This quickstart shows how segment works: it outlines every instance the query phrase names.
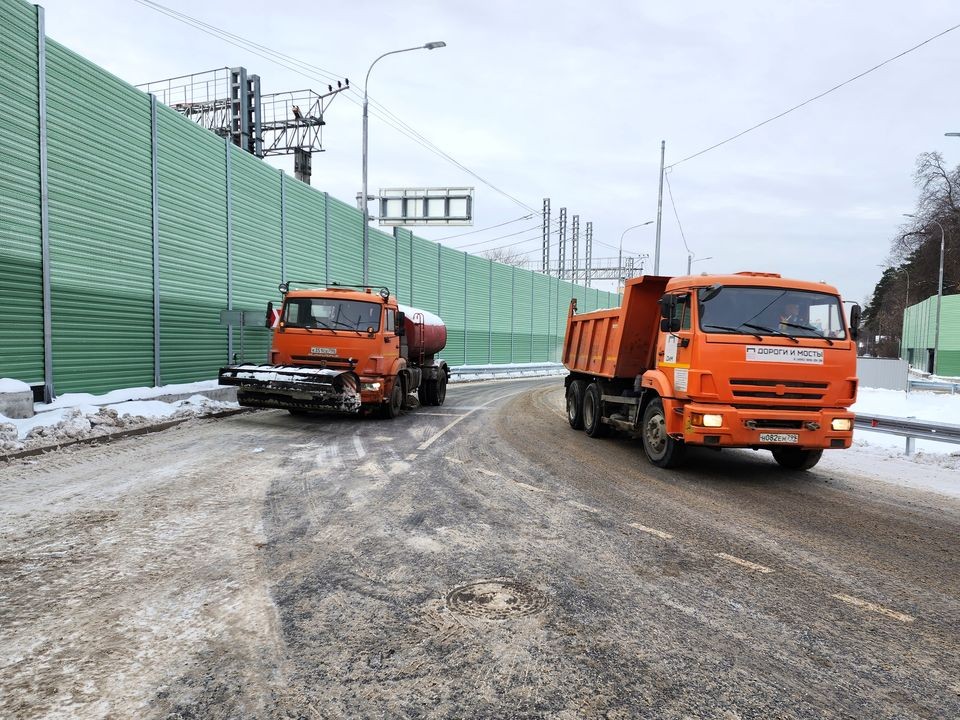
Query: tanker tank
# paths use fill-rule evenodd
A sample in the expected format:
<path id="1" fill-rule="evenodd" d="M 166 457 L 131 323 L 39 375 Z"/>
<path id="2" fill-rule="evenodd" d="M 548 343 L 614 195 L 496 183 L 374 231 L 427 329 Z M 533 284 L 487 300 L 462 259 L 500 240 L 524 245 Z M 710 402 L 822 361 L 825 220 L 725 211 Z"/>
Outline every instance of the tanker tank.
<path id="1" fill-rule="evenodd" d="M 422 355 L 429 358 L 445 348 L 447 333 L 445 325 L 440 317 L 430 312 L 399 304 L 398 308 L 404 315 L 404 328 L 408 349 L 411 356 Z"/>

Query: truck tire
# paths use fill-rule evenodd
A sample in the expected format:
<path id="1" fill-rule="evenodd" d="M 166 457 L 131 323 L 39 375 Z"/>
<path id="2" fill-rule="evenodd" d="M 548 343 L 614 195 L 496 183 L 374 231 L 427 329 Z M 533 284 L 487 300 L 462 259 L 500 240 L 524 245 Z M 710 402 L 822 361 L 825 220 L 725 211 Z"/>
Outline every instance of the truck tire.
<path id="1" fill-rule="evenodd" d="M 584 429 L 588 436 L 595 438 L 603 437 L 609 434 L 609 426 L 602 422 L 603 411 L 602 406 L 602 394 L 599 384 L 594 382 L 587 385 L 582 402 L 582 417 Z"/>
<path id="2" fill-rule="evenodd" d="M 671 437 L 666 433 L 665 415 L 662 400 L 654 397 L 644 409 L 641 429 L 643 446 L 645 453 L 652 464 L 664 468 L 669 468 L 680 464 L 685 453 L 685 445 Z"/>
<path id="3" fill-rule="evenodd" d="M 386 419 L 392 419 L 397 417 L 400 413 L 402 408 L 404 397 L 403 382 L 399 376 L 394 379 L 393 387 L 387 402 L 381 408 L 381 416 Z"/>
<path id="4" fill-rule="evenodd" d="M 566 393 L 566 407 L 568 420 L 570 427 L 576 430 L 582 430 L 584 427 L 583 414 L 583 406 L 584 390 L 586 383 L 580 379 L 575 379 L 568 385 Z"/>
<path id="5" fill-rule="evenodd" d="M 773 457 L 782 468 L 790 470 L 807 470 L 815 466 L 821 458 L 823 451 L 822 449 L 779 448 L 772 450 Z"/>
<path id="6" fill-rule="evenodd" d="M 445 399 L 447 384 L 447 374 L 442 370 L 440 370 L 436 379 L 424 381 L 418 390 L 418 396 L 422 405 L 427 406 L 439 406 L 443 404 Z"/>

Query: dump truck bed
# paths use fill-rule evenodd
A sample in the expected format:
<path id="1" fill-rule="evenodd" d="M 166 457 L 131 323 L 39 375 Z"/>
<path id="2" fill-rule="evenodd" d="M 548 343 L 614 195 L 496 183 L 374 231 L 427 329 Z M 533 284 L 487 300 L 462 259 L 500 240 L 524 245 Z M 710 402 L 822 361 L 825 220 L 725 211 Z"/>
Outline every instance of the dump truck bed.
<path id="1" fill-rule="evenodd" d="M 626 286 L 621 307 L 575 315 L 571 306 L 564 343 L 562 361 L 568 370 L 599 377 L 614 378 L 632 378 L 654 366 L 660 318 L 658 301 L 663 294 L 669 278 L 660 276 L 645 276 Z"/>

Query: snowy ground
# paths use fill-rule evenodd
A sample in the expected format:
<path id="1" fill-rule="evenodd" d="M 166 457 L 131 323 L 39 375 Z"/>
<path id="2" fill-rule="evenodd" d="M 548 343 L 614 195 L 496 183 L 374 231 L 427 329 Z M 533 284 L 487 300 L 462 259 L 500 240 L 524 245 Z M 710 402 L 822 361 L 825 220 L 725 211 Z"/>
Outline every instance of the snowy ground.
<path id="1" fill-rule="evenodd" d="M 0 456 L 32 448 L 53 445 L 78 438 L 102 436 L 163 421 L 206 415 L 238 407 L 235 403 L 211 400 L 199 393 L 218 388 L 217 380 L 151 388 L 129 388 L 98 396 L 86 394 L 65 394 L 48 405 L 36 404 L 34 418 L 18 420 L 0 415 Z M 925 489 L 960 497 L 960 446 L 924 440 L 916 441 L 916 454 L 908 458 L 904 454 L 905 438 L 857 429 L 851 450 L 826 452 L 818 468 L 827 471 L 870 473 L 875 479 L 905 486 Z M 960 395 L 918 391 L 907 393 L 882 389 L 860 388 L 858 401 L 852 408 L 855 412 L 951 423 L 956 423 L 960 417 Z M 166 403 L 155 398 L 172 395 L 187 395 L 186 399 Z M 459 380 L 479 380 L 479 373 Z M 5 380 L 0 378 L 0 387 L 7 387 Z"/>

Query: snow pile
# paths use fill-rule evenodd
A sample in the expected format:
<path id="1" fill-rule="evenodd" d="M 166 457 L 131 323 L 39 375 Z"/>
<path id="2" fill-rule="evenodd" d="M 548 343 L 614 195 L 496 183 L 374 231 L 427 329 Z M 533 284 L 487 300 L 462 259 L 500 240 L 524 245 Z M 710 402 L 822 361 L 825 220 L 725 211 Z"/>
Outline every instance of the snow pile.
<path id="1" fill-rule="evenodd" d="M 40 412 L 28 419 L 10 419 L 0 414 L 0 455 L 60 444 L 83 438 L 101 437 L 119 432 L 153 425 L 163 421 L 187 419 L 238 407 L 237 403 L 228 403 L 212 400 L 202 395 L 196 394 L 186 399 L 173 402 L 151 400 L 129 401 L 98 406 L 90 403 L 80 403 L 71 407 L 66 405 L 66 396 L 49 405 L 37 405 L 38 409 L 54 408 Z M 110 393 L 105 396 L 82 396 L 96 401 L 114 394 Z M 129 389 L 117 392 L 122 394 L 131 393 Z M 168 390 L 168 388 L 154 388 L 153 390 Z"/>
<path id="2" fill-rule="evenodd" d="M 0 393 L 10 393 L 31 392 L 31 388 L 28 384 L 18 380 L 9 378 L 0 378 Z"/>

